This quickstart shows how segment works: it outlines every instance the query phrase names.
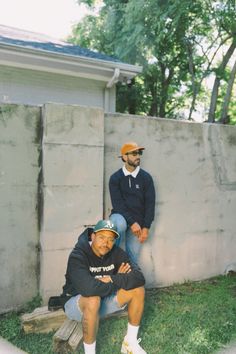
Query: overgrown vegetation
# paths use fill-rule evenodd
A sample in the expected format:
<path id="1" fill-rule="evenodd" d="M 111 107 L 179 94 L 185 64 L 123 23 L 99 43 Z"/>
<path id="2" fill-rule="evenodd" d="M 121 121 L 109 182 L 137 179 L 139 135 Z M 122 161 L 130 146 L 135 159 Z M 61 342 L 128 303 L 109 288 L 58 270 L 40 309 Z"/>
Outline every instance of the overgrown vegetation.
<path id="1" fill-rule="evenodd" d="M 99 12 L 90 14 L 75 26 L 72 35 L 69 39 L 72 43 L 114 56 L 127 63 L 143 65 L 143 74 L 123 86 L 117 85 L 117 111 L 124 112 L 170 118 L 179 118 L 184 116 L 189 120 L 201 117 L 204 121 L 213 122 L 217 121 L 224 124 L 235 123 L 234 118 L 236 102 L 235 89 L 236 64 L 235 60 L 236 40 L 236 22 L 235 18 L 236 6 L 235 0 L 134 0 L 78 0 L 92 9 L 100 6 Z"/>
<path id="2" fill-rule="evenodd" d="M 142 339 L 142 345 L 149 354 L 202 354 L 213 353 L 218 349 L 233 339 L 236 339 L 236 276 L 231 276 L 227 277 L 223 276 L 219 276 L 205 281 L 195 282 L 187 282 L 181 285 L 175 285 L 167 288 L 157 289 L 149 289 L 147 292 L 144 316 L 140 332 L 140 336 Z M 53 333 L 47 334 L 31 334 L 25 335 L 21 330 L 19 314 L 13 313 L 1 317 L 0 326 L 0 331 L 1 335 L 16 345 L 30 354 L 52 354 L 51 346 Z M 120 348 L 122 340 L 126 330 L 127 319 L 121 318 L 101 322 L 97 340 L 97 352 L 101 354 L 113 354 L 120 353 Z M 78 353 L 82 354 L 84 350 L 80 349 Z"/>

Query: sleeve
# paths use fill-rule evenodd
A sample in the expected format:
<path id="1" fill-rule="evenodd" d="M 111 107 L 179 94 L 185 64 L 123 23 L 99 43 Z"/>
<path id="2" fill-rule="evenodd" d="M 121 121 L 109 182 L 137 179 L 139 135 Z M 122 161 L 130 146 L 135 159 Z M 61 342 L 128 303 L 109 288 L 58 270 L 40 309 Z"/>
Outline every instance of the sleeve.
<path id="1" fill-rule="evenodd" d="M 68 269 L 67 274 L 69 278 L 70 282 L 77 293 L 85 297 L 92 296 L 97 296 L 104 297 L 109 295 L 118 289 L 116 288 L 115 283 L 104 283 L 95 278 L 91 275 L 89 271 L 89 267 L 85 259 L 84 260 L 79 254 L 78 256 L 70 257 L 68 264 Z"/>
<path id="2" fill-rule="evenodd" d="M 119 289 L 121 288 L 125 290 L 130 290 L 144 285 L 145 283 L 145 279 L 140 269 L 137 264 L 131 262 L 126 252 L 125 252 L 119 248 L 118 247 L 119 256 L 118 254 L 119 262 L 117 265 L 118 269 L 119 268 L 122 262 L 131 264 L 131 272 L 127 273 L 117 273 L 113 275 L 111 275 L 111 279 L 112 279 L 114 285 Z"/>
<path id="3" fill-rule="evenodd" d="M 119 179 L 115 177 L 117 176 L 112 175 L 110 178 L 109 183 L 109 188 L 112 205 L 113 208 L 115 212 L 121 214 L 126 220 L 129 226 L 130 225 L 131 225 L 136 222 L 135 221 L 132 216 L 129 212 L 124 200 L 122 196 L 119 184 Z"/>
<path id="4" fill-rule="evenodd" d="M 153 180 L 151 176 L 149 175 L 147 175 L 145 186 L 145 210 L 144 223 L 143 227 L 150 228 L 151 224 L 154 219 L 155 211 L 155 190 Z"/>

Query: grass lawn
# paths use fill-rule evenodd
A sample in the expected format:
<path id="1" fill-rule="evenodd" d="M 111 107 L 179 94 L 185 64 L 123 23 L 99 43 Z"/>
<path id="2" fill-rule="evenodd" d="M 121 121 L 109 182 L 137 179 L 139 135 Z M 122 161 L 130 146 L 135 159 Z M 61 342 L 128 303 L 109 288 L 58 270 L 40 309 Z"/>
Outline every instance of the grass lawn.
<path id="1" fill-rule="evenodd" d="M 223 345 L 236 338 L 236 276 L 219 276 L 208 280 L 197 282 L 187 282 L 181 285 L 176 285 L 166 288 L 147 290 L 146 295 L 145 310 L 139 335 L 142 339 L 141 344 L 148 354 L 200 354 L 213 353 Z M 51 347 L 53 333 L 47 334 L 30 334 L 26 335 L 21 331 L 19 314 L 14 313 L 10 313 L 0 317 L 0 335 L 4 337 L 17 346 L 30 354 L 53 354 Z M 111 319 L 100 323 L 97 339 L 97 354 L 119 354 L 123 337 L 126 331 L 127 321 L 126 317 L 118 319 Z M 80 349 L 78 353 L 82 354 L 84 350 Z"/>

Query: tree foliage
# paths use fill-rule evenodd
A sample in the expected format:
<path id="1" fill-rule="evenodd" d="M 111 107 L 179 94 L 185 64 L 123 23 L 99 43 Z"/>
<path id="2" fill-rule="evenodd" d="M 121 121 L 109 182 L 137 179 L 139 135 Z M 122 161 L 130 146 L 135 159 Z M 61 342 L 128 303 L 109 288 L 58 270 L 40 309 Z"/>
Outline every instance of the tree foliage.
<path id="1" fill-rule="evenodd" d="M 142 74 L 125 87 L 119 84 L 117 88 L 117 107 L 121 112 L 138 113 L 164 117 L 177 118 L 183 110 L 188 110 L 188 118 L 192 119 L 193 114 L 198 108 L 205 90 L 203 83 L 210 78 L 215 78 L 209 105 L 209 121 L 215 121 L 215 116 L 219 105 L 218 98 L 221 93 L 221 82 L 224 86 L 224 92 L 228 92 L 227 101 L 231 95 L 235 75 L 231 75 L 231 91 L 225 88 L 225 79 L 229 61 L 234 56 L 236 39 L 235 0 L 104 0 L 98 15 L 94 16 L 90 15 L 75 27 L 70 40 L 74 43 L 117 57 L 125 62 L 142 65 L 144 69 Z M 91 7 L 96 6 L 97 0 L 83 0 L 82 2 Z M 224 105 L 224 110 L 230 110 L 230 103 Z M 218 54 L 224 49 L 223 54 Z"/>

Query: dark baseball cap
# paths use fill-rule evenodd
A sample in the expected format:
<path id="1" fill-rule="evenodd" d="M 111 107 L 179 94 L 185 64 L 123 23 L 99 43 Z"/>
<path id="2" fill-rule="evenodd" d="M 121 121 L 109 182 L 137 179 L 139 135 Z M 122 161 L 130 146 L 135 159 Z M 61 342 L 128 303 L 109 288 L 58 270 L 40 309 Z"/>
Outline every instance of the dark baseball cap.
<path id="1" fill-rule="evenodd" d="M 117 229 L 116 225 L 109 220 L 102 220 L 98 221 L 96 225 L 95 225 L 93 230 L 94 232 L 95 233 L 99 231 L 106 230 L 112 231 L 115 235 L 115 238 L 119 238 L 120 236 L 117 230 Z"/>

